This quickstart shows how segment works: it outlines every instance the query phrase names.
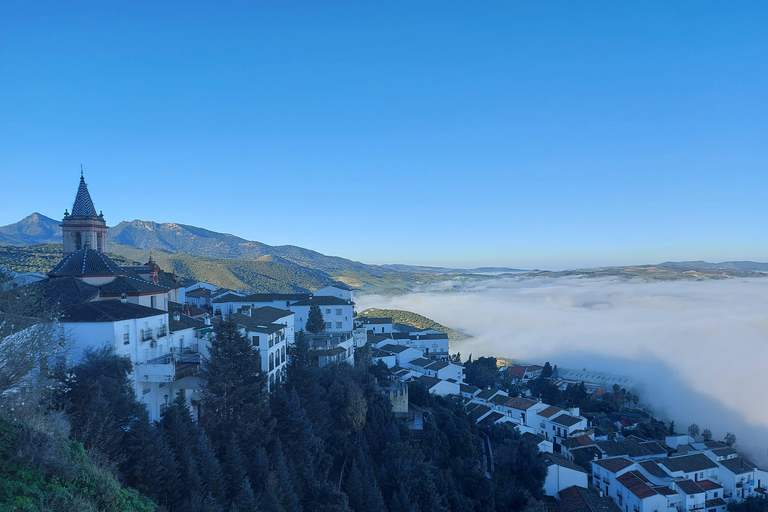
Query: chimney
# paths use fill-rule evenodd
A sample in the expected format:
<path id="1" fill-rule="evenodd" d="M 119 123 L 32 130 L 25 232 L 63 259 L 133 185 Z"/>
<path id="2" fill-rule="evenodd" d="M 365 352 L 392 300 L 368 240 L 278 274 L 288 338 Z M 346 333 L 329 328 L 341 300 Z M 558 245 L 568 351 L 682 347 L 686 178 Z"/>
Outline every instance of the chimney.
<path id="1" fill-rule="evenodd" d="M 125 293 L 122 293 L 121 296 L 121 300 L 120 298 L 121 303 L 126 303 L 127 299 L 127 297 Z"/>
<path id="2" fill-rule="evenodd" d="M 174 312 L 173 316 L 173 320 L 175 321 L 179 321 L 180 319 L 180 313 L 178 312 Z"/>
<path id="3" fill-rule="evenodd" d="M 210 326 L 211 324 L 210 315 L 206 314 L 205 317 L 205 325 Z"/>

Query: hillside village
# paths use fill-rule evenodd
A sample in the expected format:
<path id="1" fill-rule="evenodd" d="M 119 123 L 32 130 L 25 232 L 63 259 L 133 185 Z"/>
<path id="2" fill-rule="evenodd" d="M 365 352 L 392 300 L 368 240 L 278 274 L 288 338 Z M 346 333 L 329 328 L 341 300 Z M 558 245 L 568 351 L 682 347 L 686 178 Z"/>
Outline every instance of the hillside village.
<path id="1" fill-rule="evenodd" d="M 544 490 L 563 512 L 609 510 L 643 512 L 723 512 L 730 502 L 768 494 L 768 474 L 726 444 L 685 435 L 669 435 L 663 439 L 647 439 L 633 434 L 638 421 L 629 416 L 616 419 L 616 432 L 606 432 L 577 407 L 562 408 L 545 402 L 524 386 L 543 377 L 544 366 L 519 364 L 498 369 L 522 390 L 520 397 L 493 386 L 482 389 L 467 381 L 465 364 L 451 356 L 448 335 L 435 329 L 400 331 L 390 318 L 357 318 L 353 289 L 339 282 L 306 294 L 245 293 L 198 281 L 185 281 L 159 267 L 151 257 L 144 265 L 119 265 L 106 255 L 107 241 L 104 215 L 96 211 L 82 173 L 71 212 L 66 211 L 62 220 L 63 258 L 47 275 L 32 273 L 14 275 L 8 286 L 27 289 L 45 303 L 60 307 L 59 330 L 72 343 L 64 357 L 75 362 L 88 347 L 106 345 L 132 362 L 132 391 L 154 421 L 160 421 L 171 403 L 182 403 L 195 422 L 200 417 L 200 368 L 208 353 L 216 329 L 223 321 L 233 322 L 259 353 L 268 393 L 282 385 L 291 351 L 299 336 L 309 344 L 312 365 L 318 368 L 363 362 L 379 367 L 386 376 L 378 381 L 378 390 L 391 401 L 392 410 L 418 439 L 428 412 L 408 400 L 414 386 L 458 404 L 478 429 L 489 430 L 495 425 L 508 424 L 537 446 L 547 467 Z M 626 377 L 562 370 L 555 376 L 545 376 L 561 390 L 576 384 L 595 397 L 612 384 L 630 390 L 634 384 Z M 494 473 L 493 450 L 488 440 L 484 463 L 488 477 Z M 309 333 L 308 321 L 320 312 L 322 327 Z M 27 328 L 20 328 L 10 336 L 23 342 Z"/>

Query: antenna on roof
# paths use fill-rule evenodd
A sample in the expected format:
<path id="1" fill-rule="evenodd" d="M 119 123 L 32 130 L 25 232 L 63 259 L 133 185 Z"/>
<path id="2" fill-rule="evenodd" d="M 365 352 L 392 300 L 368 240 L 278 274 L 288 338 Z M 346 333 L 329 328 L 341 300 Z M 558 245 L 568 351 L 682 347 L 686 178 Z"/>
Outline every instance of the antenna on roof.
<path id="1" fill-rule="evenodd" d="M 83 167 L 81 163 L 81 177 L 83 177 Z"/>

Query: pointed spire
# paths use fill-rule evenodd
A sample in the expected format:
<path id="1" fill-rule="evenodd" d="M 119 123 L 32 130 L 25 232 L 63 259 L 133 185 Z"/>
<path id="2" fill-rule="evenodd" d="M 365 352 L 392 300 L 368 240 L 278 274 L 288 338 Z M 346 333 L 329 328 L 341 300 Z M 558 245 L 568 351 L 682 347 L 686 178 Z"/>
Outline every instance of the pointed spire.
<path id="1" fill-rule="evenodd" d="M 81 175 L 80 182 L 71 215 L 74 216 L 92 216 L 96 218 L 97 214 L 86 185 L 81 164 Z"/>

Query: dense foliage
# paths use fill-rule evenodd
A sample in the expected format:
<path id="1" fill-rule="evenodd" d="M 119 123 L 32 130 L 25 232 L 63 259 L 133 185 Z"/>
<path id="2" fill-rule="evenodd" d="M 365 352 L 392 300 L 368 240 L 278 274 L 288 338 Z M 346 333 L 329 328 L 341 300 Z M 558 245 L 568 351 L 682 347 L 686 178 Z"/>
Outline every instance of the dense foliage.
<path id="1" fill-rule="evenodd" d="M 472 337 L 471 336 L 442 325 L 428 318 L 413 312 L 403 310 L 372 308 L 368 308 L 357 315 L 363 318 L 392 318 L 394 323 L 408 328 L 421 329 L 433 329 L 446 333 L 451 341 L 458 341 Z"/>
<path id="2" fill-rule="evenodd" d="M 77 465 L 95 459 L 104 470 L 84 469 L 73 495 L 93 499 L 112 500 L 110 506 L 123 510 L 150 510 L 149 503 L 110 480 L 111 471 L 121 483 L 151 499 L 160 510 L 237 512 L 263 510 L 279 512 L 320 511 L 491 511 L 522 510 L 541 498 L 545 469 L 535 446 L 510 428 L 500 427 L 482 435 L 460 407 L 449 400 L 432 395 L 415 383 L 410 396 L 424 428 L 412 429 L 414 417 L 393 413 L 390 401 L 377 384 L 377 379 L 389 380 L 388 369 L 364 364 L 366 351 L 361 349 L 357 366 L 312 366 L 309 345 L 302 332 L 297 335 L 286 372 L 288 379 L 269 394 L 260 371 L 259 353 L 234 325 L 224 322 L 218 325 L 209 358 L 204 362 L 200 422 L 195 424 L 183 396 L 175 396 L 157 423 L 150 422 L 143 406 L 136 402 L 130 386 L 130 363 L 107 349 L 88 352 L 80 363 L 60 373 L 45 404 L 48 416 L 64 415 L 71 426 L 71 440 L 59 440 L 79 457 Z M 0 488 L 0 498 L 8 500 L 66 491 L 45 490 L 52 484 L 44 464 L 31 463 L 26 455 L 27 462 L 0 467 L 10 477 Z M 1 438 L 6 459 L 18 450 L 7 434 Z M 491 448 L 496 469 L 487 467 Z M 49 510 L 35 504 L 27 510 Z M 70 505 L 71 510 L 90 510 Z M 55 485 L 70 485 L 57 479 Z"/>

